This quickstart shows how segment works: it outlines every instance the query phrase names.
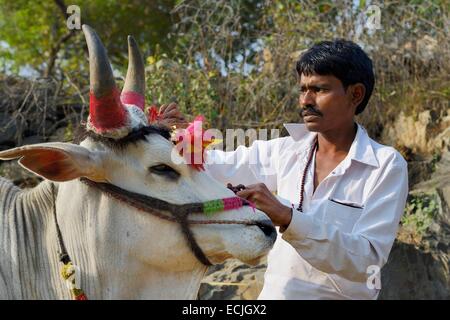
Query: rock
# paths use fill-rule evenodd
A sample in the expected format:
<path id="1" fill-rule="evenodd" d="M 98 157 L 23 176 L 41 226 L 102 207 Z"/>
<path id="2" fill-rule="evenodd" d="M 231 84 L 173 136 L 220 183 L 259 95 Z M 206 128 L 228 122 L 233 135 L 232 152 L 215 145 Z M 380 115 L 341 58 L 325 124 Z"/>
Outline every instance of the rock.
<path id="1" fill-rule="evenodd" d="M 436 54 L 437 54 L 438 45 L 439 45 L 437 40 L 427 35 L 425 35 L 425 36 L 417 40 L 416 46 L 418 56 L 424 63 L 428 63 L 433 59 L 434 59 Z"/>
<path id="2" fill-rule="evenodd" d="M 262 289 L 265 269 L 267 261 L 264 259 L 256 266 L 249 266 L 235 259 L 231 259 L 222 264 L 212 267 L 214 271 L 206 273 L 209 274 L 203 279 L 198 296 L 198 300 L 237 300 L 255 300 Z"/>
<path id="3" fill-rule="evenodd" d="M 413 117 L 408 117 L 402 111 L 392 127 L 388 127 L 386 131 L 387 135 L 384 140 L 389 142 L 387 144 L 396 145 L 403 145 L 413 150 L 414 153 L 423 152 L 428 152 L 428 138 L 429 126 L 431 118 L 429 109 L 419 114 L 417 122 Z"/>
<path id="4" fill-rule="evenodd" d="M 439 188 L 438 189 L 438 190 L 441 200 L 443 203 L 443 208 L 444 208 L 443 212 L 444 220 L 448 223 L 450 224 L 450 185 L 446 185 Z"/>
<path id="5" fill-rule="evenodd" d="M 430 179 L 421 182 L 417 184 L 414 188 L 413 192 L 426 192 L 431 190 L 435 190 L 438 193 L 441 204 L 441 217 L 446 223 L 450 223 L 450 151 L 445 151 L 442 155 L 440 161 L 435 164 L 435 168 L 433 173 Z"/>
<path id="6" fill-rule="evenodd" d="M 431 176 L 433 172 L 433 165 L 431 161 L 423 160 L 420 160 L 416 161 L 409 161 L 408 164 L 408 183 L 410 188 L 418 183 L 429 179 Z"/>
<path id="7" fill-rule="evenodd" d="M 406 230 L 402 227 L 390 255 L 388 262 L 382 270 L 382 288 L 379 299 L 450 299 L 450 274 L 449 270 L 450 240 L 450 207 L 450 154 L 447 150 L 436 165 L 436 169 L 429 180 L 417 184 L 409 194 L 414 195 L 433 195 L 437 201 L 437 209 L 432 221 L 425 231 L 417 237 L 405 236 Z"/>
<path id="8" fill-rule="evenodd" d="M 397 147 L 402 146 L 409 148 L 414 153 L 425 155 L 432 155 L 437 152 L 441 152 L 450 149 L 450 116 L 448 110 L 446 116 L 442 118 L 438 118 L 429 109 L 418 114 L 417 117 L 408 116 L 402 111 L 393 124 L 387 125 L 383 131 L 382 139 L 385 144 L 392 145 Z"/>
<path id="9" fill-rule="evenodd" d="M 412 245 L 396 241 L 391 252 L 388 262 L 382 270 L 381 275 L 382 288 L 379 297 L 380 300 L 395 299 L 450 299 L 450 283 L 448 261 L 448 254 L 428 252 Z M 448 253 L 448 243 L 446 249 Z"/>

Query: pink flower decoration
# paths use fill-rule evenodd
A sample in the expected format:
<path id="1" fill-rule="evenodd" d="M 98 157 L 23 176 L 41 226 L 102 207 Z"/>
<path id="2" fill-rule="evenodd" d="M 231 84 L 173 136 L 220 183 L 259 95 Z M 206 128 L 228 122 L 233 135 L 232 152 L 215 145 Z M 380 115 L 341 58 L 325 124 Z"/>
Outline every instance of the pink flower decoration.
<path id="1" fill-rule="evenodd" d="M 152 123 L 158 120 L 159 116 L 159 112 L 157 107 L 155 105 L 151 105 L 148 111 L 148 119 L 149 123 Z"/>
<path id="2" fill-rule="evenodd" d="M 182 131 L 182 133 L 178 132 L 176 136 L 175 141 L 179 149 L 180 155 L 184 157 L 187 163 L 199 171 L 204 170 L 205 154 L 204 152 L 207 146 L 214 142 L 214 139 L 209 140 L 205 140 L 204 137 L 203 123 L 205 120 L 204 116 L 199 115 L 191 122 L 187 128 Z"/>

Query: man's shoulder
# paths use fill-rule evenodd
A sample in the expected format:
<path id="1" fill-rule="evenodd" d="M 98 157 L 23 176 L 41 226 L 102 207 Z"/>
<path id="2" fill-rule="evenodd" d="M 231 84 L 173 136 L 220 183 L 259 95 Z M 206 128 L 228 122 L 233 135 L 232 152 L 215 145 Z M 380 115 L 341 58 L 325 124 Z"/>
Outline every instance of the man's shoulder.
<path id="1" fill-rule="evenodd" d="M 296 142 L 289 136 L 284 136 L 282 137 L 273 137 L 270 139 L 262 139 L 254 140 L 251 145 L 259 145 L 257 146 L 267 145 L 271 147 L 286 147 Z"/>
<path id="2" fill-rule="evenodd" d="M 396 166 L 400 167 L 405 168 L 407 167 L 407 163 L 399 151 L 397 151 L 394 147 L 382 144 L 369 137 L 369 140 L 372 146 L 375 155 L 381 167 L 386 166 L 384 165 Z"/>
<path id="3" fill-rule="evenodd" d="M 277 150 L 280 154 L 289 153 L 298 153 L 306 149 L 310 145 L 312 133 L 304 136 L 299 139 L 296 139 L 290 135 L 269 140 L 267 142 L 273 150 Z"/>
<path id="4" fill-rule="evenodd" d="M 299 152 L 306 149 L 310 147 L 317 133 L 308 130 L 305 124 L 301 123 L 285 123 L 284 126 L 286 129 L 288 134 L 283 141 L 284 148 L 292 148 Z"/>
<path id="5" fill-rule="evenodd" d="M 291 137 L 288 136 L 284 137 L 273 138 L 268 140 L 257 140 L 253 142 L 252 147 L 254 151 L 259 150 L 256 152 L 267 152 L 267 155 L 272 156 L 280 156 L 285 153 L 292 149 L 294 142 Z"/>

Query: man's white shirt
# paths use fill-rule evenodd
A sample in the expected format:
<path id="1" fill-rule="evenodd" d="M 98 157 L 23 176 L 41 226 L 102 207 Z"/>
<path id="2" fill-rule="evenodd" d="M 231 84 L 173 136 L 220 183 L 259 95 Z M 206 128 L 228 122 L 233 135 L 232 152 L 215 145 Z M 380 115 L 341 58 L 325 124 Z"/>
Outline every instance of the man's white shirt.
<path id="1" fill-rule="evenodd" d="M 408 191 L 407 164 L 400 154 L 392 147 L 384 146 L 372 140 L 362 126 L 358 125 L 357 134 L 345 159 L 321 182 L 313 194 L 314 158 L 307 172 L 303 212 L 293 209 L 292 221 L 284 232 L 279 232 L 274 247 L 269 254 L 264 286 L 258 299 L 376 299 L 380 290 L 373 273 L 385 264 L 397 233 L 399 222 L 404 209 Z M 317 133 L 309 132 L 304 124 L 285 124 L 290 136 L 266 141 L 256 141 L 249 147 L 239 146 L 235 151 L 225 152 L 217 150 L 208 151 L 205 169 L 212 176 L 223 183 L 242 184 L 247 185 L 262 182 L 286 205 L 297 208 L 300 197 L 301 177 Z"/>

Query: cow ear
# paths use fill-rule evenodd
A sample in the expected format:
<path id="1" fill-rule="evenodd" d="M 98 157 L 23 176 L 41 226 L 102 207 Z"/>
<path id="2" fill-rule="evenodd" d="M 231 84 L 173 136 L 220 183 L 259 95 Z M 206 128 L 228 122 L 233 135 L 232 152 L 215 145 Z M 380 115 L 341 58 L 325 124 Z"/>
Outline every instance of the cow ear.
<path id="1" fill-rule="evenodd" d="M 101 182 L 105 180 L 101 154 L 96 152 L 92 152 L 81 146 L 68 143 L 44 143 L 39 144 L 24 146 L 0 152 L 0 159 L 5 160 L 10 160 L 19 158 L 19 164 L 28 170 L 42 177 L 52 181 L 59 182 L 67 181 L 81 177 L 86 177 L 92 180 Z"/>

